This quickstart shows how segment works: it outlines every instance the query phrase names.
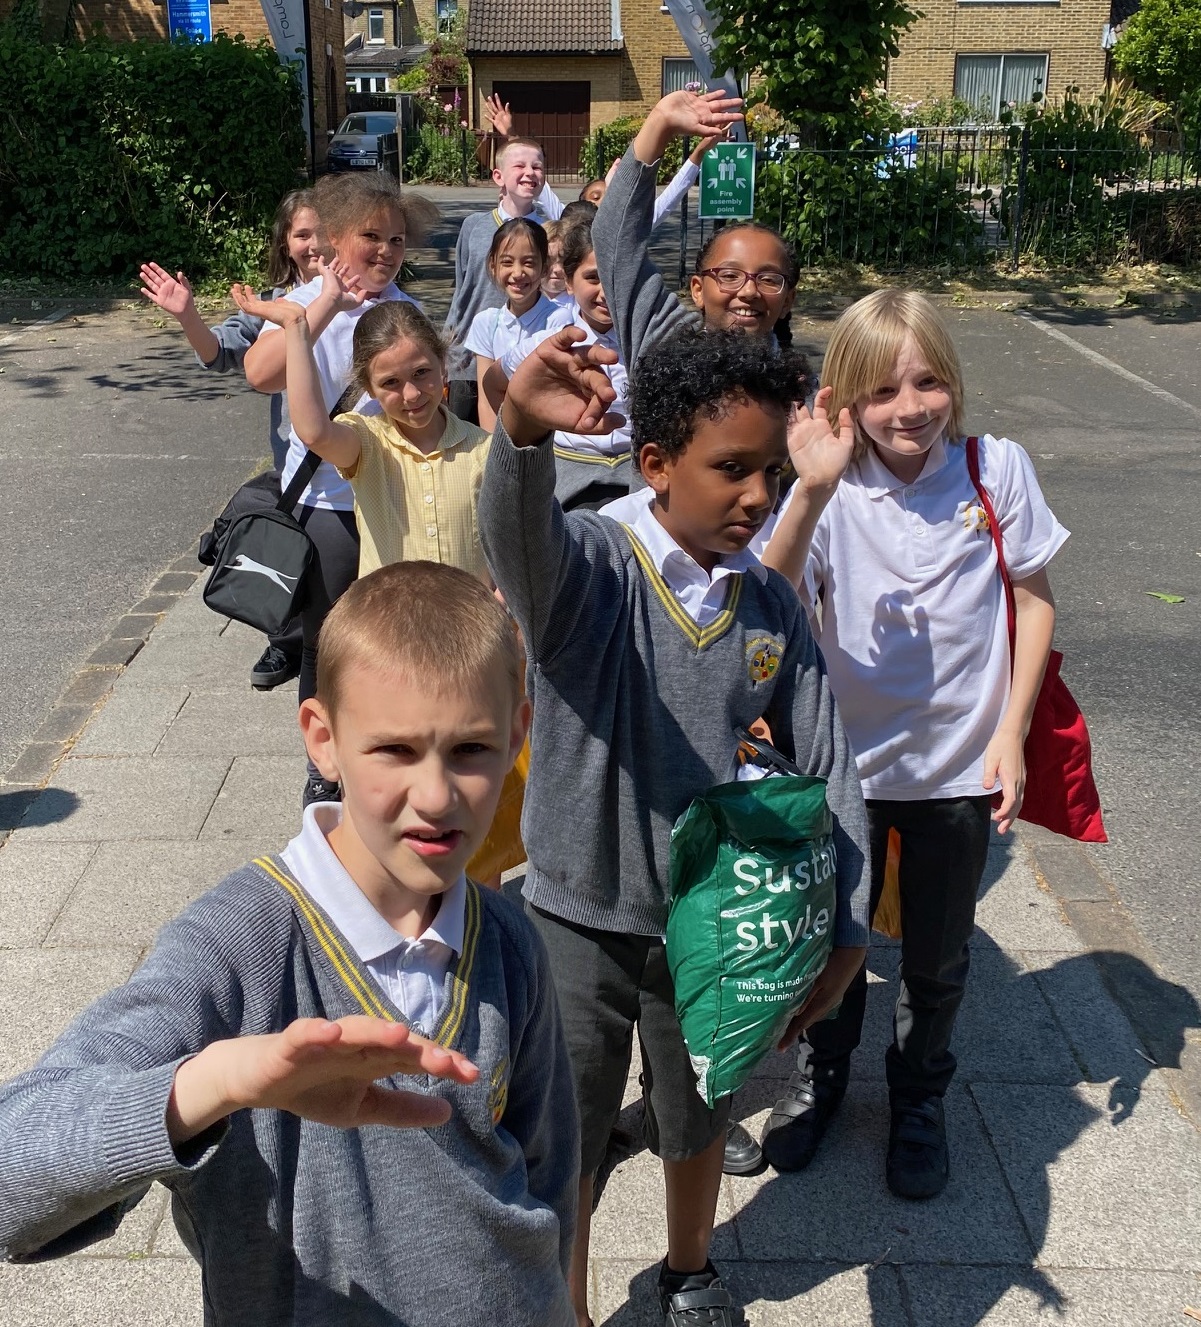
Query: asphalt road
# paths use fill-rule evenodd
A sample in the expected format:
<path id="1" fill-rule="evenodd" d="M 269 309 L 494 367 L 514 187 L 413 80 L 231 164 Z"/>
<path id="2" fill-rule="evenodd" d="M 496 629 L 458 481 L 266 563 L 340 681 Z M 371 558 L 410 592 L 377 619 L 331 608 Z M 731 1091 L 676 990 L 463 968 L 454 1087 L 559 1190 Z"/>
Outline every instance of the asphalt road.
<path id="1" fill-rule="evenodd" d="M 76 669 L 169 564 L 187 551 L 236 486 L 267 456 L 267 403 L 238 378 L 207 375 L 197 366 L 176 324 L 156 329 L 150 316 L 119 312 L 68 317 L 50 326 L 0 325 L 0 366 L 0 513 L 0 610 L 4 685 L 0 692 L 0 771 L 8 768 Z"/>
<path id="2" fill-rule="evenodd" d="M 1198 781 L 1193 756 L 1201 747 L 1201 676 L 1196 666 L 1201 600 L 1201 524 L 1195 510 L 1201 466 L 1201 321 L 1195 312 L 1070 309 L 1038 313 L 1038 322 L 1011 311 L 946 309 L 967 370 L 969 424 L 974 430 L 1009 434 L 1031 453 L 1052 506 L 1073 535 L 1051 569 L 1060 612 L 1056 641 L 1066 654 L 1065 675 L 1089 718 L 1111 844 L 1089 851 L 1116 886 L 1169 977 L 1201 997 L 1201 930 L 1195 902 L 1199 872 L 1191 851 Z M 208 378 L 195 365 L 175 325 L 155 329 L 149 317 L 121 312 L 28 329 L 0 327 L 0 459 L 5 464 L 0 529 L 0 606 L 6 686 L 0 692 L 0 770 L 7 769 L 71 674 L 161 572 L 190 546 L 232 490 L 266 454 L 266 404 L 235 378 Z M 418 260 L 417 294 L 438 318 L 450 293 L 442 277 L 459 218 L 479 206 L 480 192 L 438 191 L 447 215 Z M 819 355 L 835 315 L 796 319 L 797 340 Z M 1147 592 L 1181 594 L 1185 602 L 1168 605 Z M 664 232 L 658 248 L 664 262 L 671 256 L 672 238 Z"/>

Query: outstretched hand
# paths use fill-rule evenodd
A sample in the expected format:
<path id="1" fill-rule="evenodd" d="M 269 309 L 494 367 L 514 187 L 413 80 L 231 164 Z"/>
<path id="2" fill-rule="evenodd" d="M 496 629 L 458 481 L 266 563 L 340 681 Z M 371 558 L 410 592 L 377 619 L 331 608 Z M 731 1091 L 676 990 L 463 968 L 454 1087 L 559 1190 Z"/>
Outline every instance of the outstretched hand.
<path id="1" fill-rule="evenodd" d="M 380 1085 L 380 1081 L 394 1076 L 424 1074 L 466 1084 L 476 1081 L 480 1070 L 459 1053 L 444 1049 L 410 1031 L 405 1025 L 360 1015 L 329 1021 L 318 1018 L 298 1019 L 278 1034 L 238 1037 L 214 1043 L 178 1069 L 167 1118 L 173 1141 L 186 1140 L 238 1109 L 277 1109 L 320 1123 L 345 1128 L 380 1125 L 431 1128 L 448 1120 L 451 1108 L 446 1100 Z"/>
<path id="2" fill-rule="evenodd" d="M 338 311 L 351 311 L 360 306 L 368 296 L 368 292 L 360 288 L 359 277 L 351 273 L 349 266 L 345 261 L 336 258 L 328 262 L 324 258 L 320 258 L 317 265 L 322 281 L 321 297 L 331 301 Z"/>
<path id="3" fill-rule="evenodd" d="M 230 295 L 239 308 L 249 315 L 286 327 L 305 318 L 305 312 L 303 307 L 291 301 L 282 299 L 268 300 L 261 298 L 254 287 L 235 282 L 230 289 Z"/>
<path id="4" fill-rule="evenodd" d="M 652 112 L 673 135 L 688 135 L 704 138 L 723 135 L 730 125 L 742 121 L 743 99 L 730 96 L 721 90 L 698 93 L 682 89 L 666 96 L 659 101 Z"/>
<path id="5" fill-rule="evenodd" d="M 828 411 L 833 389 L 827 386 L 818 391 L 811 411 L 801 403 L 797 405 L 789 425 L 787 439 L 790 456 L 799 481 L 810 491 L 835 488 L 852 460 L 855 437 L 851 411 L 845 407 L 839 412 L 837 432 L 829 420 Z"/>
<path id="6" fill-rule="evenodd" d="M 587 334 L 574 324 L 543 340 L 519 366 L 510 381 L 501 412 L 505 428 L 516 446 L 532 445 L 553 431 L 607 435 L 623 422 L 623 417 L 607 410 L 617 396 L 603 366 L 618 362 L 617 353 L 594 343 L 584 347 L 574 345 Z"/>
<path id="7" fill-rule="evenodd" d="M 502 102 L 500 96 L 493 92 L 489 97 L 484 99 L 482 107 L 482 115 L 493 133 L 502 138 L 506 138 L 511 135 L 513 118 L 509 104 Z"/>
<path id="8" fill-rule="evenodd" d="M 173 277 L 156 263 L 141 264 L 139 274 L 142 284 L 141 293 L 158 307 L 179 319 L 193 304 L 193 290 L 185 274 L 181 270 Z"/>

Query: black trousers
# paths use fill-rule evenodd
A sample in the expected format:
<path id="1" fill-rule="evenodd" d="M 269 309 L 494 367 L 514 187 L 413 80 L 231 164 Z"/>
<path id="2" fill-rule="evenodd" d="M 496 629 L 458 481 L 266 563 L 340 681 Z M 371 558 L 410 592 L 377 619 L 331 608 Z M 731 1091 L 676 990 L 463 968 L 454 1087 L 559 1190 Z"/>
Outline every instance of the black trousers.
<path id="1" fill-rule="evenodd" d="M 901 841 L 899 876 L 902 926 L 900 991 L 894 1017 L 894 1039 L 885 1056 L 889 1094 L 945 1094 L 957 1065 L 949 1045 L 969 970 L 969 941 L 973 932 L 976 897 L 985 866 L 989 839 L 991 798 L 985 796 L 917 801 L 867 800 L 873 868 L 871 907 L 873 914 L 882 890 L 889 829 L 897 828 Z M 798 1068 L 820 1082 L 846 1081 L 851 1054 L 859 1044 L 866 1002 L 867 976 L 865 963 L 848 988 L 837 1017 L 812 1026 L 798 1049 Z"/>
<path id="2" fill-rule="evenodd" d="M 303 643 L 297 698 L 302 702 L 315 694 L 318 638 L 321 626 L 332 606 L 357 578 L 360 543 L 354 513 L 302 506 L 297 512 L 297 520 L 306 530 L 316 547 L 316 556 L 309 580 L 309 593 L 301 616 Z M 309 773 L 314 776 L 318 772 L 310 760 Z"/>

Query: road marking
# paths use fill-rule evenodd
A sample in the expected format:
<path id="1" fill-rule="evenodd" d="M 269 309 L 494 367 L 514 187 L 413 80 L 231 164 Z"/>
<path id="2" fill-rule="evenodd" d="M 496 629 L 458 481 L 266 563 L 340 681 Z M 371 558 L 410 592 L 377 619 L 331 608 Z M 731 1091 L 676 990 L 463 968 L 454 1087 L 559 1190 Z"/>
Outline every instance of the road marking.
<path id="1" fill-rule="evenodd" d="M 58 322 L 72 312 L 71 308 L 67 307 L 53 313 L 44 318 L 26 325 L 17 331 L 0 338 L 0 347 L 6 346 L 29 333 Z"/>
<path id="2" fill-rule="evenodd" d="M 1201 408 L 1154 384 L 1071 337 L 1059 329 L 1049 325 L 1041 319 L 1025 310 L 1017 310 L 1020 316 L 1049 336 L 1069 346 L 1081 355 L 1165 401 L 1201 418 Z"/>

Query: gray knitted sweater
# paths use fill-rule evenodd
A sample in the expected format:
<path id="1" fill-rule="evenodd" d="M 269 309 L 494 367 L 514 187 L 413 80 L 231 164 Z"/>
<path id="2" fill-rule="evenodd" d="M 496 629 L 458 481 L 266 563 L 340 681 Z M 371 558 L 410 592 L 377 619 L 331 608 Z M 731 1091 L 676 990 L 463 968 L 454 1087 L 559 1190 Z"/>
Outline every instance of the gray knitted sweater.
<path id="1" fill-rule="evenodd" d="M 577 1198 L 578 1138 L 572 1080 L 545 955 L 527 920 L 502 897 L 470 885 L 463 951 L 448 973 L 438 1040 L 467 1054 L 482 1070 L 472 1087 L 409 1076 L 393 1084 L 449 1098 L 454 1113 L 446 1125 L 426 1130 L 373 1127 L 345 1131 L 272 1110 L 241 1111 L 176 1153 L 169 1142 L 163 1116 L 175 1072 L 182 1060 L 222 1037 L 276 1032 L 298 1017 L 362 1014 L 401 1018 L 329 920 L 273 858 L 236 871 L 164 929 L 154 950 L 130 980 L 86 1010 L 36 1067 L 0 1089 L 0 1257 L 24 1261 L 59 1256 L 108 1235 L 154 1179 L 169 1186 L 180 1234 L 204 1265 L 205 1322 L 216 1327 L 366 1327 L 475 1322 L 575 1327 L 565 1281 Z"/>
<path id="2" fill-rule="evenodd" d="M 572 922 L 604 930 L 656 935 L 667 926 L 670 830 L 693 797 L 730 777 L 738 729 L 766 716 L 777 747 L 808 773 L 827 778 L 838 855 L 836 945 L 867 944 L 869 879 L 866 815 L 854 760 L 800 602 L 787 580 L 772 570 L 765 584 L 750 575 L 731 576 L 723 612 L 703 629 L 688 616 L 632 534 L 608 517 L 582 509 L 565 517 L 554 495 L 554 456 L 549 444 L 517 449 L 498 422 L 479 502 L 480 535 L 494 577 L 525 636 L 534 713 L 531 762 L 521 829 L 529 860 L 524 894 L 534 905 Z"/>

